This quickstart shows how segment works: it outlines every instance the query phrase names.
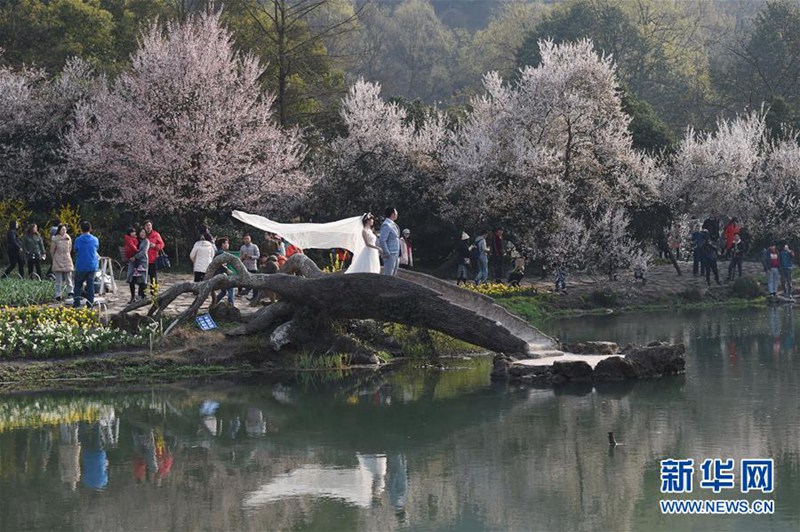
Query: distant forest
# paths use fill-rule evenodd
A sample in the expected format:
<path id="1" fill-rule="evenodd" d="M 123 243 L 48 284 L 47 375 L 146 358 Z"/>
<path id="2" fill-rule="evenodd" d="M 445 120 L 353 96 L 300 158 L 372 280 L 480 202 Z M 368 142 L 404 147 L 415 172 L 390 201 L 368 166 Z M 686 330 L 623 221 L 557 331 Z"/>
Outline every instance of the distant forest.
<path id="1" fill-rule="evenodd" d="M 411 117 L 423 117 L 430 105 L 447 111 L 454 117 L 469 109 L 472 96 L 482 93 L 483 74 L 494 70 L 513 83 L 518 68 L 540 62 L 538 41 L 550 38 L 557 43 L 590 37 L 597 51 L 614 57 L 626 111 L 634 118 L 631 127 L 637 147 L 649 150 L 671 149 L 690 123 L 696 130 L 712 129 L 718 119 L 767 106 L 771 128 L 797 127 L 800 117 L 800 3 L 796 0 L 390 0 L 228 0 L 218 3 L 207 0 L 4 0 L 0 5 L 0 66 L 42 68 L 48 75 L 58 73 L 73 55 L 84 59 L 110 78 L 127 68 L 142 31 L 149 23 L 185 18 L 195 12 L 223 8 L 223 21 L 232 32 L 238 49 L 254 54 L 266 68 L 260 79 L 264 89 L 275 94 L 276 116 L 282 125 L 300 125 L 311 136 L 328 137 L 341 131 L 340 103 L 348 87 L 360 78 L 381 84 L 383 95 L 405 106 Z"/>

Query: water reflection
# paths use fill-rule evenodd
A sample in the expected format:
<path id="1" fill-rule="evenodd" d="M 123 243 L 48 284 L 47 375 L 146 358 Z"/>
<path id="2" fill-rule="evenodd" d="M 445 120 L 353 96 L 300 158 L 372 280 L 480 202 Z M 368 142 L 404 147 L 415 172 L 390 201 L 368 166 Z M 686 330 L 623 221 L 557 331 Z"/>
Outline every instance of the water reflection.
<path id="1" fill-rule="evenodd" d="M 274 479 L 269 483 L 246 495 L 243 504 L 244 508 L 256 508 L 272 502 L 283 500 L 289 497 L 299 497 L 303 496 L 324 497 L 340 500 L 357 507 L 368 508 L 379 503 L 384 493 L 388 478 L 388 500 L 398 510 L 404 509 L 407 486 L 407 472 L 405 466 L 405 457 L 401 455 L 392 455 L 388 461 L 392 467 L 387 468 L 387 457 L 381 454 L 364 454 L 356 453 L 357 465 L 353 468 L 335 468 L 318 465 L 306 465 Z"/>
<path id="2" fill-rule="evenodd" d="M 59 470 L 61 482 L 66 483 L 73 492 L 75 490 L 80 479 L 80 457 L 81 445 L 79 437 L 79 429 L 77 423 L 61 423 L 59 427 L 60 440 L 58 450 Z"/>
<path id="3" fill-rule="evenodd" d="M 137 483 L 153 481 L 158 485 L 168 475 L 173 465 L 173 452 L 178 438 L 173 435 L 164 433 L 161 429 L 139 425 L 133 425 L 132 430 L 134 448 L 133 453 L 133 477 Z"/>
<path id="4" fill-rule="evenodd" d="M 622 342 L 667 339 L 682 339 L 689 347 L 687 376 L 656 381 L 610 384 L 587 389 L 538 390 L 490 385 L 488 378 L 490 360 L 456 362 L 466 369 L 434 372 L 410 369 L 392 375 L 354 375 L 338 383 L 310 379 L 183 385 L 147 390 L 4 396 L 0 404 L 0 529 L 211 529 L 215 530 L 362 529 L 616 530 L 621 529 L 668 530 L 708 526 L 708 519 L 663 517 L 659 511 L 658 461 L 666 457 L 774 458 L 776 471 L 776 515 L 754 518 L 714 517 L 717 528 L 748 530 L 763 528 L 798 530 L 800 520 L 800 420 L 795 399 L 800 380 L 794 337 L 795 322 L 790 306 L 741 311 L 608 318 L 554 323 L 550 332 L 569 339 L 600 338 Z M 605 434 L 610 430 L 626 445 L 609 452 Z"/>
<path id="5" fill-rule="evenodd" d="M 85 486 L 92 489 L 104 489 L 108 481 L 108 461 L 106 453 L 106 446 L 110 444 L 106 437 L 108 433 L 102 429 L 99 422 L 90 423 L 80 422 L 79 427 L 79 438 L 81 445 L 82 481 Z"/>

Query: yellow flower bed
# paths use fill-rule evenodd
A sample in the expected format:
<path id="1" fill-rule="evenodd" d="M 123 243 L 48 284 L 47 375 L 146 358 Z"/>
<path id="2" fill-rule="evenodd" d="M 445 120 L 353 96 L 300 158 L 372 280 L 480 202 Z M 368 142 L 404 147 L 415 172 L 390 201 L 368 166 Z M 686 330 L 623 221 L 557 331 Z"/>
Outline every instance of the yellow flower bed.
<path id="1" fill-rule="evenodd" d="M 101 326 L 98 314 L 86 308 L 77 309 L 66 306 L 52 307 L 44 305 L 16 307 L 8 307 L 0 309 L 0 323 L 20 323 L 31 327 L 43 324 L 64 324 L 76 327 L 91 328 Z"/>
<path id="2" fill-rule="evenodd" d="M 513 286 L 501 283 L 484 283 L 479 285 L 467 284 L 463 286 L 472 291 L 494 298 L 498 298 L 525 295 L 533 295 L 537 293 L 533 287 L 527 286 Z"/>
<path id="3" fill-rule="evenodd" d="M 126 345 L 136 345 L 144 343 L 142 337 L 129 335 L 121 331 L 110 329 L 101 323 L 97 314 L 87 309 L 76 309 L 69 307 L 30 306 L 26 307 L 0 309 L 0 337 L 3 341 L 0 345 L 0 358 L 17 357 L 44 358 L 62 356 L 73 356 L 89 351 L 101 351 Z"/>

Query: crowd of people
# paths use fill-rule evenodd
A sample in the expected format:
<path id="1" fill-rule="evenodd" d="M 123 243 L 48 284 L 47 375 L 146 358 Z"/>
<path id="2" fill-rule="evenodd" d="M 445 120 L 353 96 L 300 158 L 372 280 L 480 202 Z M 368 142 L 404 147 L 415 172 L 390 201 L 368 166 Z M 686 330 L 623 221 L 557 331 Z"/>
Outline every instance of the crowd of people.
<path id="1" fill-rule="evenodd" d="M 750 250 L 751 243 L 748 231 L 732 216 L 723 227 L 716 216 L 711 215 L 702 224 L 698 222 L 686 240 L 676 233 L 669 233 L 667 245 L 661 246 L 681 276 L 679 262 L 684 242 L 690 244 L 690 252 L 682 258 L 692 261 L 692 274 L 703 276 L 710 287 L 712 275 L 716 284 L 721 284 L 718 261 L 728 259 L 727 280 L 732 281 L 742 276 L 743 259 Z M 94 301 L 94 280 L 98 270 L 99 242 L 92 233 L 90 222 L 82 222 L 79 235 L 73 241 L 64 223 L 51 227 L 49 251 L 51 265 L 47 275 L 55 280 L 55 301 L 72 298 L 78 307 L 84 298 L 90 307 Z M 463 231 L 455 251 L 457 263 L 456 284 L 495 282 L 518 285 L 525 274 L 525 257 L 506 237 L 502 225 L 480 231 L 474 239 Z M 414 256 L 410 229 L 399 230 L 397 208 L 387 207 L 379 229 L 375 231 L 375 215 L 366 212 L 361 218 L 363 249 L 351 257 L 347 250 L 336 250 L 347 273 L 378 273 L 395 276 L 399 268 L 414 268 Z M 159 266 L 165 245 L 162 237 L 150 220 L 145 220 L 139 228 L 129 227 L 123 238 L 122 256 L 127 272 L 131 303 L 144 298 L 148 285 L 152 296 L 157 287 Z M 276 273 L 289 257 L 304 250 L 273 232 L 266 232 L 260 245 L 255 243 L 250 233 L 243 233 L 237 254 L 249 273 Z M 7 237 L 9 264 L 2 276 L 7 276 L 16 268 L 22 278 L 27 263 L 29 277 L 42 277 L 42 265 L 48 257 L 45 244 L 36 224 L 30 224 L 21 235 L 18 223 L 11 221 Z M 775 298 L 780 290 L 784 297 L 792 299 L 792 274 L 794 254 L 788 243 L 773 243 L 763 250 L 761 257 L 769 294 Z M 202 280 L 214 258 L 222 253 L 231 253 L 232 240 L 228 237 L 215 238 L 207 225 L 199 229 L 189 256 L 192 263 L 195 283 Z M 217 300 L 227 299 L 228 304 L 235 306 L 235 296 L 248 297 L 249 290 L 224 289 L 214 296 Z M 566 269 L 559 265 L 553 269 L 556 292 L 566 292 Z M 639 273 L 636 277 L 644 280 L 644 273 Z M 276 294 L 269 294 L 273 302 Z"/>
<path id="2" fill-rule="evenodd" d="M 95 303 L 95 285 L 99 267 L 99 240 L 92 233 L 92 224 L 84 220 L 80 225 L 80 233 L 73 241 L 68 233 L 69 227 L 63 222 L 53 226 L 50 232 L 50 247 L 51 265 L 46 275 L 55 281 L 55 300 L 59 302 L 72 298 L 75 308 L 82 306 L 84 301 L 89 308 Z M 164 242 L 159 233 L 153 229 L 152 221 L 146 220 L 138 231 L 133 227 L 128 229 L 124 237 L 124 259 L 127 269 L 127 281 L 130 285 L 132 303 L 136 298 L 136 287 L 140 288 L 138 296 L 143 298 L 147 283 L 157 283 L 157 258 L 164 248 Z M 44 241 L 36 224 L 30 224 L 21 239 L 18 233 L 18 222 L 12 221 L 6 238 L 10 265 L 2 274 L 6 278 L 16 267 L 20 276 L 24 278 L 24 263 L 28 263 L 28 277 L 43 279 L 41 265 L 47 258 Z"/>
<path id="3" fill-rule="evenodd" d="M 486 229 L 480 232 L 472 242 L 467 232 L 462 232 L 460 241 L 456 247 L 457 266 L 456 279 L 457 284 L 466 284 L 470 276 L 469 269 L 471 265 L 476 273 L 472 280 L 475 285 L 489 282 L 491 276 L 496 284 L 506 282 L 517 287 L 524 276 L 525 268 L 525 258 L 510 241 L 505 238 L 505 229 L 501 226 L 497 226 L 492 230 Z M 507 278 L 506 271 L 508 262 L 513 266 Z"/>
<path id="4" fill-rule="evenodd" d="M 151 288 L 151 295 L 155 291 L 158 281 L 158 258 L 164 249 L 165 243 L 159 232 L 154 229 L 151 220 L 146 220 L 139 229 L 132 227 L 128 228 L 123 238 L 123 256 L 127 269 L 126 281 L 130 288 L 130 303 L 145 298 L 145 290 L 148 284 Z"/>
<path id="5" fill-rule="evenodd" d="M 727 281 L 730 282 L 741 276 L 744 258 L 751 250 L 751 236 L 735 217 L 730 217 L 723 226 L 718 217 L 712 214 L 701 223 L 697 222 L 691 234 L 685 236 L 671 231 L 662 246 L 658 246 L 674 266 L 678 275 L 683 275 L 678 261 L 682 259 L 681 251 L 685 244 L 689 244 L 689 253 L 682 256 L 686 260 L 692 260 L 693 275 L 704 277 L 710 287 L 712 275 L 716 284 L 721 285 L 718 261 L 728 260 Z M 492 230 L 483 230 L 473 240 L 467 232 L 463 232 L 455 250 L 457 262 L 456 284 L 473 282 L 477 285 L 492 280 L 496 283 L 507 282 L 512 285 L 518 285 L 525 273 L 526 258 L 505 237 L 504 227 L 497 226 Z M 767 279 L 769 296 L 776 297 L 780 291 L 782 296 L 792 300 L 792 273 L 795 254 L 788 242 L 772 243 L 762 251 L 761 260 Z M 555 264 L 552 268 L 555 284 L 555 293 L 566 293 L 567 271 L 563 264 Z M 645 272 L 634 266 L 634 278 L 646 283 Z M 506 269 L 510 264 L 511 269 L 506 278 Z M 474 277 L 470 277 L 470 267 L 474 272 Z"/>
<path id="6" fill-rule="evenodd" d="M 277 234 L 270 232 L 265 233 L 263 242 L 260 247 L 254 242 L 251 234 L 247 232 L 243 234 L 238 252 L 231 252 L 231 237 L 221 237 L 215 238 L 207 226 L 203 226 L 200 231 L 189 255 L 193 267 L 194 281 L 199 282 L 203 280 L 213 259 L 222 253 L 231 253 L 237 255 L 249 273 L 277 273 L 288 258 L 297 253 L 303 253 L 302 249 L 287 241 Z M 228 305 L 235 306 L 235 300 L 237 296 L 245 297 L 251 292 L 247 289 L 235 290 L 231 288 L 222 290 L 214 296 L 216 300 L 226 299 Z M 267 293 L 272 301 L 276 300 L 275 294 Z M 257 298 L 259 294 L 254 294 L 249 299 Z"/>
<path id="7" fill-rule="evenodd" d="M 745 255 L 751 250 L 751 240 L 748 230 L 741 225 L 736 217 L 731 217 L 722 228 L 718 217 L 712 214 L 701 224 L 697 223 L 690 237 L 692 253 L 693 275 L 703 275 L 710 287 L 712 274 L 717 285 L 721 285 L 718 264 L 718 260 L 728 260 L 727 281 L 732 281 L 742 276 L 742 266 Z M 761 263 L 767 278 L 768 293 L 772 297 L 777 297 L 780 284 L 781 295 L 786 298 L 792 300 L 792 273 L 795 253 L 790 247 L 788 242 L 777 243 L 772 241 L 761 253 Z"/>

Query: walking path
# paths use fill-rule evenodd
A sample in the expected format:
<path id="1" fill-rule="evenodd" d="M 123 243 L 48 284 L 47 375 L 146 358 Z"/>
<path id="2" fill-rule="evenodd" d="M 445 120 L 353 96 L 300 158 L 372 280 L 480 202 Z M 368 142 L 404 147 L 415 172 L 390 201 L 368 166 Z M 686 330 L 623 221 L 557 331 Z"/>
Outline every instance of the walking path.
<path id="1" fill-rule="evenodd" d="M 104 294 L 109 314 L 117 313 L 127 306 L 130 298 L 129 287 L 124 281 L 117 281 L 117 292 Z M 175 284 L 192 279 L 191 274 L 184 274 L 165 272 L 159 272 L 159 289 L 162 293 Z M 170 305 L 169 314 L 178 314 L 189 308 L 194 300 L 194 295 L 190 293 L 180 294 Z M 257 311 L 261 307 L 249 307 L 249 301 L 241 296 L 237 296 L 234 303 L 243 315 L 248 315 Z M 208 298 L 201 309 L 200 313 L 207 311 L 212 299 Z M 132 311 L 141 314 L 146 314 L 150 306 Z"/>
<path id="2" fill-rule="evenodd" d="M 621 272 L 616 281 L 611 281 L 604 275 L 591 276 L 584 274 L 569 274 L 567 280 L 567 294 L 562 295 L 563 307 L 574 306 L 579 309 L 581 300 L 588 298 L 596 291 L 612 291 L 618 296 L 620 303 L 631 304 L 643 304 L 673 300 L 679 297 L 690 299 L 695 294 L 706 295 L 712 298 L 722 298 L 729 297 L 731 283 L 727 283 L 727 274 L 728 262 L 719 261 L 718 265 L 721 285 L 716 284 L 712 274 L 710 288 L 707 284 L 705 277 L 692 275 L 692 262 L 678 262 L 683 274 L 679 277 L 671 264 L 655 264 L 647 273 L 647 282 L 634 281 L 632 271 Z M 554 288 L 554 280 L 550 276 L 543 279 L 536 277 L 526 277 L 523 282 L 545 292 L 552 292 Z M 754 277 L 761 283 L 765 282 L 761 263 L 753 261 L 743 263 L 743 275 Z"/>

